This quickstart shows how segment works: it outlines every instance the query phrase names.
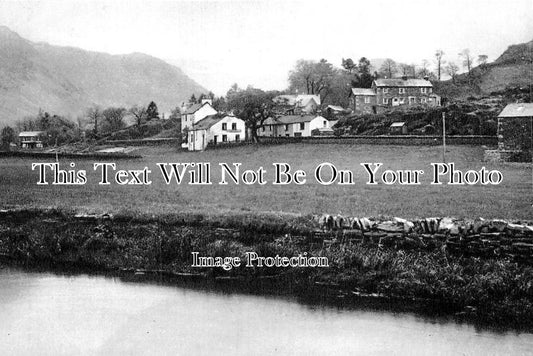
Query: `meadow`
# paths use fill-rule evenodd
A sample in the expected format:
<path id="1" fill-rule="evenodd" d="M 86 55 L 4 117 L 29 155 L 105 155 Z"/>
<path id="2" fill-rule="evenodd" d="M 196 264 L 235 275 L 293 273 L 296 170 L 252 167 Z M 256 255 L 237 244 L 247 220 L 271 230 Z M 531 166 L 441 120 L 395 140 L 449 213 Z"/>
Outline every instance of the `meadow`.
<path id="1" fill-rule="evenodd" d="M 319 144 L 288 144 L 273 146 L 245 146 L 189 153 L 173 147 L 142 147 L 133 153 L 143 155 L 141 159 L 116 160 L 117 170 L 141 170 L 147 166 L 150 171 L 151 185 L 120 185 L 113 181 L 115 174 L 109 173 L 110 185 L 99 185 L 100 173 L 92 168 L 94 162 L 113 162 L 108 159 L 69 159 L 59 157 L 60 169 L 87 170 L 87 183 L 82 185 L 38 185 L 39 172 L 32 169 L 32 162 L 55 162 L 49 159 L 23 158 L 0 158 L 0 208 L 18 207 L 71 209 L 91 213 L 137 212 L 146 214 L 199 213 L 208 215 L 270 212 L 292 214 L 341 214 L 357 216 L 395 216 L 407 218 L 450 216 L 460 218 L 498 218 L 516 220 L 532 220 L 533 186 L 531 164 L 502 164 L 483 162 L 483 148 L 471 146 L 449 146 L 446 155 L 447 162 L 455 162 L 455 168 L 463 171 L 480 169 L 484 166 L 488 170 L 499 170 L 504 177 L 500 185 L 448 185 L 445 178 L 443 185 L 432 185 L 432 162 L 442 162 L 442 148 L 438 146 L 398 146 Z M 157 163 L 210 162 L 212 185 L 187 185 L 189 176 L 184 176 L 185 181 L 178 185 L 174 182 L 166 185 Z M 425 170 L 419 185 L 379 184 L 367 185 L 368 175 L 360 163 L 384 163 L 380 170 Z M 234 184 L 220 185 L 221 170 L 219 163 L 226 162 L 234 169 L 232 162 L 242 163 L 239 171 L 264 169 L 266 184 Z M 326 161 L 340 169 L 353 171 L 353 185 L 321 185 L 314 178 L 315 167 Z M 274 185 L 274 162 L 290 163 L 292 173 L 298 168 L 307 174 L 306 184 Z"/>

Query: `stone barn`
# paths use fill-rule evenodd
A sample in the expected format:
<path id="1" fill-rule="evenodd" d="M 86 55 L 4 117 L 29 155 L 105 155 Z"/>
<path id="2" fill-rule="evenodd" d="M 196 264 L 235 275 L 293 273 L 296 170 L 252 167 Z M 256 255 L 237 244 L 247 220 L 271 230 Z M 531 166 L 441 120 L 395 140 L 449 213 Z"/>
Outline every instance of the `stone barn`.
<path id="1" fill-rule="evenodd" d="M 485 159 L 488 160 L 524 162 L 529 162 L 532 160 L 533 146 L 532 136 L 533 132 L 533 103 L 520 103 L 516 104 L 508 104 L 498 116 L 498 150 L 485 151 Z"/>

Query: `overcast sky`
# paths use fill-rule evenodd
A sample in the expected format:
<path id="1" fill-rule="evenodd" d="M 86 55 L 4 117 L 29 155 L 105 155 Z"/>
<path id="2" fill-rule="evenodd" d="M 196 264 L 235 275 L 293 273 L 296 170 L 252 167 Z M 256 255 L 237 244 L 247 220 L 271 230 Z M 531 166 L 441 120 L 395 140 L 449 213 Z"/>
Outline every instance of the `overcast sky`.
<path id="1" fill-rule="evenodd" d="M 436 49 L 444 49 L 446 59 L 458 61 L 457 55 L 463 48 L 469 48 L 474 55 L 487 54 L 490 61 L 496 59 L 509 45 L 533 40 L 533 0 L 469 0 L 433 0 L 301 1 L 18 1 L 0 0 L 0 24 L 7 26 L 27 39 L 115 54 L 142 52 L 178 65 L 195 80 L 218 95 L 224 94 L 235 81 L 242 87 L 250 85 L 264 89 L 285 89 L 288 73 L 298 59 L 326 59 L 339 67 L 342 58 L 392 58 L 398 61 L 419 64 L 424 59 L 433 60 Z"/>

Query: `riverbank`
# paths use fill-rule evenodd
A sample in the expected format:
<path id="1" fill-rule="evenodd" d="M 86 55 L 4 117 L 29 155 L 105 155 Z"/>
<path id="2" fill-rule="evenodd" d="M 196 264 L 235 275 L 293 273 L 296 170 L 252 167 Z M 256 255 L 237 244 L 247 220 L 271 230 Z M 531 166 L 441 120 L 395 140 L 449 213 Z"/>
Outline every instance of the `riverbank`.
<path id="1" fill-rule="evenodd" d="M 342 243 L 332 243 L 327 239 L 317 239 L 319 224 L 309 216 L 270 214 L 245 214 L 222 216 L 205 216 L 200 214 L 146 215 L 84 215 L 66 211 L 65 210 L 20 210 L 2 214 L 0 221 L 0 252 L 10 263 L 54 269 L 80 269 L 118 274 L 125 278 L 142 279 L 164 278 L 189 282 L 199 285 L 230 285 L 252 293 L 289 294 L 314 299 L 335 300 L 343 305 L 360 298 L 380 300 L 392 305 L 405 303 L 433 305 L 435 313 L 492 327 L 533 329 L 533 269 L 529 264 L 516 262 L 507 257 L 483 257 L 454 253 L 441 248 L 412 249 L 404 246 L 389 247 L 363 240 L 347 240 Z M 329 267 L 236 267 L 227 271 L 220 267 L 192 268 L 192 252 L 198 252 L 201 256 L 224 257 L 239 257 L 244 261 L 249 251 L 265 257 L 306 255 L 307 257 L 327 257 Z"/>

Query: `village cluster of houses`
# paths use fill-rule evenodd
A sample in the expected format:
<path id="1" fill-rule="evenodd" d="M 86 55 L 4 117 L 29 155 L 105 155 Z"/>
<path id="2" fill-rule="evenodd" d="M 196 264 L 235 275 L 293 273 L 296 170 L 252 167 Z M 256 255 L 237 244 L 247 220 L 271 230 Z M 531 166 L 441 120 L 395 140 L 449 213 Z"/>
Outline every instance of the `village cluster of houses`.
<path id="1" fill-rule="evenodd" d="M 428 79 L 411 79 L 403 77 L 391 79 L 375 79 L 371 88 L 352 88 L 350 96 L 350 108 L 346 109 L 339 106 L 330 105 L 322 111 L 320 95 L 280 95 L 274 98 L 276 115 L 264 121 L 257 130 L 257 135 L 261 137 L 305 137 L 317 135 L 333 135 L 333 127 L 336 123 L 336 114 L 349 112 L 356 115 L 367 114 L 377 114 L 398 106 L 422 106 L 435 107 L 441 105 L 441 97 L 433 92 L 433 86 Z M 244 121 L 229 113 L 219 113 L 212 105 L 211 99 L 205 99 L 200 103 L 181 108 L 181 131 L 186 138 L 182 146 L 190 151 L 200 151 L 211 145 L 238 143 L 247 139 L 250 135 Z M 504 154 L 522 152 L 532 145 L 533 104 L 509 104 L 498 117 L 498 128 L 499 146 L 497 152 L 498 157 Z M 46 133 L 42 131 L 24 131 L 19 134 L 19 142 L 21 149 L 42 148 Z M 390 129 L 392 134 L 407 134 L 406 123 L 394 122 Z M 321 112 L 328 112 L 325 118 Z"/>
<path id="2" fill-rule="evenodd" d="M 433 92 L 433 85 L 427 78 L 421 79 L 411 79 L 404 77 L 392 79 L 375 79 L 371 88 L 352 88 L 350 95 L 350 107 L 348 111 L 354 114 L 377 114 L 397 106 L 441 106 L 441 97 Z M 304 137 L 316 135 L 333 135 L 333 127 L 338 120 L 330 119 L 336 115 L 326 115 L 328 119 L 320 115 L 321 100 L 319 95 L 289 95 L 278 95 L 273 100 L 276 106 L 277 117 L 268 118 L 257 130 L 257 135 L 265 137 Z M 181 122 L 182 132 L 187 135 L 187 142 L 182 145 L 192 151 L 203 150 L 210 144 L 240 142 L 248 136 L 244 122 L 231 114 L 221 115 L 212 107 L 211 99 L 204 99 L 201 103 L 182 108 L 182 115 Z M 325 109 L 329 114 L 346 112 L 346 108 L 330 105 Z M 391 132 L 404 134 L 406 127 L 403 123 L 396 123 Z"/>

